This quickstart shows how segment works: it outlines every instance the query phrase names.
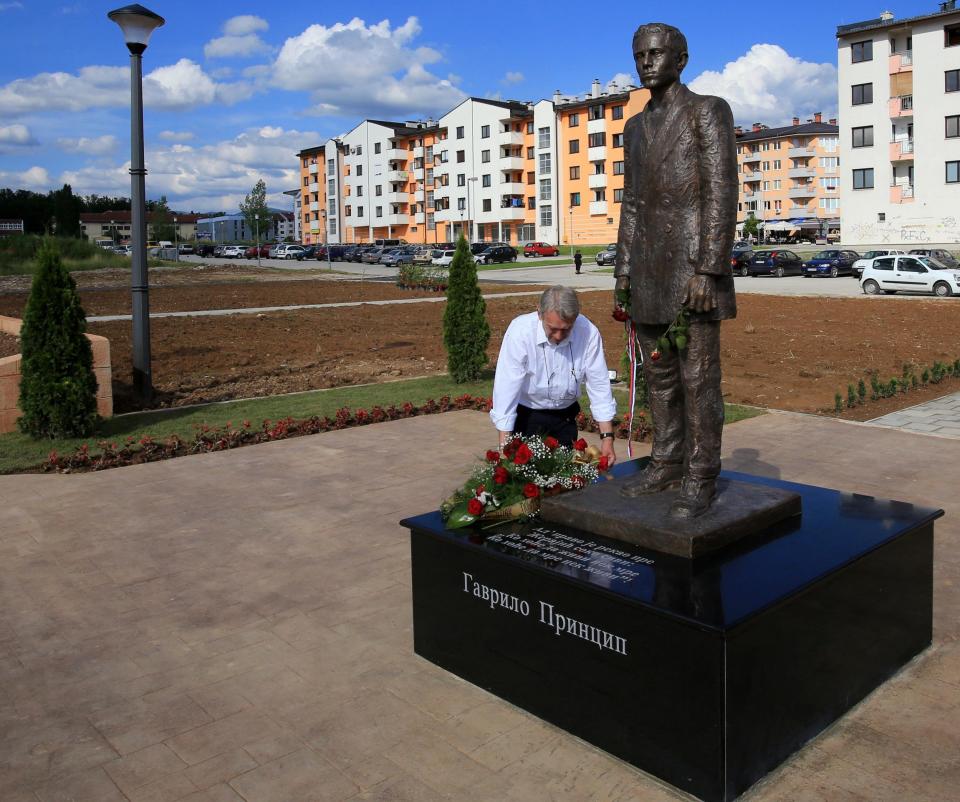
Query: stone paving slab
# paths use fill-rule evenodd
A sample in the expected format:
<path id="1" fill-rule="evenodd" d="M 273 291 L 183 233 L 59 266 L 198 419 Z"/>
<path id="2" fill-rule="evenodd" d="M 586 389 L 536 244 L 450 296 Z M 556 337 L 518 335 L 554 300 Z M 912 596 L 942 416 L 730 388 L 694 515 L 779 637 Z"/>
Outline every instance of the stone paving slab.
<path id="1" fill-rule="evenodd" d="M 871 425 L 900 428 L 906 430 L 956 439 L 960 439 L 960 393 L 954 393 L 949 395 L 888 414 L 868 421 Z"/>
<path id="2" fill-rule="evenodd" d="M 306 802 L 310 800 L 649 801 L 687 799 L 653 778 L 418 658 L 412 652 L 409 546 L 400 518 L 432 509 L 494 438 L 486 415 L 466 411 L 400 421 L 142 466 L 71 476 L 0 476 L 0 799 L 11 802 L 182 800 L 193 802 Z M 934 646 L 745 797 L 750 800 L 954 800 L 960 783 L 960 495 L 955 491 L 960 442 L 811 416 L 775 413 L 735 424 L 725 431 L 724 458 L 728 468 L 946 508 L 936 533 Z"/>

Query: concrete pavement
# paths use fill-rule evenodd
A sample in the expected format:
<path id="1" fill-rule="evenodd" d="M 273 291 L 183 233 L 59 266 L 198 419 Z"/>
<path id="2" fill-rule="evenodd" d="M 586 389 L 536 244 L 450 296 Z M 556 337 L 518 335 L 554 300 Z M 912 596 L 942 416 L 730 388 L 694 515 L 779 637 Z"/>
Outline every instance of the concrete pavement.
<path id="1" fill-rule="evenodd" d="M 92 474 L 0 476 L 0 798 L 7 802 L 186 800 L 190 802 L 348 800 L 562 801 L 612 800 L 653 802 L 686 799 L 644 774 L 421 660 L 412 653 L 409 546 L 400 518 L 433 509 L 492 440 L 489 421 L 483 413 L 455 412 Z M 955 800 L 960 774 L 960 498 L 955 490 L 960 441 L 804 415 L 773 413 L 729 426 L 724 439 L 725 467 L 945 508 L 935 542 L 934 646 L 745 797 L 750 800 Z"/>
<path id="2" fill-rule="evenodd" d="M 870 420 L 869 423 L 879 426 L 900 428 L 908 431 L 958 439 L 960 439 L 960 392 L 939 398 Z"/>

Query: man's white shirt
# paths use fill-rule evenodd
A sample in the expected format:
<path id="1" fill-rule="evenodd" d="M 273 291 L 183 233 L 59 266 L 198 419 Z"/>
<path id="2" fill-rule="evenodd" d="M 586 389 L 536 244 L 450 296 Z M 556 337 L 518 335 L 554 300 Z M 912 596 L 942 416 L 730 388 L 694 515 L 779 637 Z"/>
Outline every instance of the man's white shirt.
<path id="1" fill-rule="evenodd" d="M 548 339 L 538 314 L 534 312 L 514 318 L 505 333 L 498 360 L 493 391 L 493 406 L 489 415 L 499 431 L 512 431 L 515 424 L 518 403 L 534 409 L 564 409 L 578 400 L 581 385 L 585 383 L 593 418 L 598 421 L 612 421 L 616 411 L 600 334 L 596 326 L 581 314 L 576 319 L 568 337 L 557 346 Z"/>

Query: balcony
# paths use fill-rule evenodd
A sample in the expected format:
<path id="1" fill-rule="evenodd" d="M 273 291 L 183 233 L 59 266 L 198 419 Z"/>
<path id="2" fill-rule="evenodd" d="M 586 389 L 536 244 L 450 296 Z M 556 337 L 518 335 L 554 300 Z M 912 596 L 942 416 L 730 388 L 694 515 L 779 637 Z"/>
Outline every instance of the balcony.
<path id="1" fill-rule="evenodd" d="M 761 196 L 759 192 L 746 192 L 746 190 L 743 194 L 743 200 L 748 203 L 752 202 L 756 202 L 760 200 Z"/>
<path id="2" fill-rule="evenodd" d="M 607 156 L 606 146 L 588 147 L 588 161 L 592 162 L 605 160 Z"/>
<path id="3" fill-rule="evenodd" d="M 914 187 L 910 184 L 895 184 L 890 186 L 890 202 L 898 204 L 907 203 L 912 203 L 914 200 Z"/>
<path id="4" fill-rule="evenodd" d="M 524 169 L 525 161 L 521 156 L 501 156 L 499 163 L 499 169 L 502 171 L 519 171 Z"/>
<path id="5" fill-rule="evenodd" d="M 607 176 L 602 173 L 598 174 L 592 174 L 588 176 L 588 185 L 590 189 L 596 189 L 605 188 L 607 185 Z"/>
<path id="6" fill-rule="evenodd" d="M 384 150 L 383 154 L 387 160 L 394 161 L 401 161 L 405 162 L 409 157 L 409 153 L 406 149 L 396 148 L 391 148 Z"/>
<path id="7" fill-rule="evenodd" d="M 312 194 L 319 193 L 320 189 L 319 183 L 315 182 L 308 185 L 308 191 Z"/>
<path id="8" fill-rule="evenodd" d="M 311 212 L 316 212 L 320 211 L 321 206 L 319 202 L 312 202 L 308 205 Z"/>
<path id="9" fill-rule="evenodd" d="M 912 56 L 912 50 L 899 53 L 894 53 L 889 56 L 888 64 L 889 68 L 888 72 L 891 75 L 907 72 L 912 72 L 913 67 Z"/>
<path id="10" fill-rule="evenodd" d="M 758 152 L 754 153 L 745 153 L 742 160 L 744 164 L 757 162 L 758 164 L 761 160 L 761 154 Z"/>
<path id="11" fill-rule="evenodd" d="M 418 224 L 425 224 L 425 213 L 419 212 L 414 214 L 414 222 Z"/>
<path id="12" fill-rule="evenodd" d="M 385 216 L 384 221 L 384 225 L 405 225 L 409 223 L 409 215 L 405 214 L 390 214 Z"/>
<path id="13" fill-rule="evenodd" d="M 743 182 L 760 182 L 762 179 L 762 173 L 758 171 L 754 172 L 743 172 Z"/>
<path id="14" fill-rule="evenodd" d="M 319 164 L 315 162 L 310 164 L 309 163 L 308 171 L 310 175 L 314 175 L 318 173 L 319 169 Z"/>
<path id="15" fill-rule="evenodd" d="M 816 192 L 814 185 L 811 183 L 809 184 L 796 186 L 788 189 L 787 193 L 789 198 L 810 198 L 815 196 Z"/>
<path id="16" fill-rule="evenodd" d="M 526 209 L 525 207 L 515 207 L 511 206 L 509 207 L 500 208 L 498 216 L 499 220 L 506 222 L 509 221 L 521 221 L 525 219 Z"/>
<path id="17" fill-rule="evenodd" d="M 794 204 L 789 209 L 790 216 L 796 218 L 807 218 L 816 217 L 816 212 L 805 205 L 798 205 Z"/>
<path id="18" fill-rule="evenodd" d="M 792 147 L 788 149 L 787 154 L 789 158 L 806 158 L 813 157 L 815 154 L 814 148 L 807 146 L 801 147 Z"/>
<path id="19" fill-rule="evenodd" d="M 890 161 L 913 161 L 914 157 L 914 139 L 905 139 L 903 140 L 896 140 L 890 143 Z"/>
<path id="20" fill-rule="evenodd" d="M 913 96 L 911 94 L 890 98 L 888 103 L 889 109 L 889 118 L 896 118 L 913 117 Z"/>
<path id="21" fill-rule="evenodd" d="M 387 203 L 401 203 L 405 204 L 409 202 L 409 197 L 407 192 L 388 192 L 383 195 L 383 201 Z"/>
<path id="22" fill-rule="evenodd" d="M 522 196 L 526 191 L 526 185 L 518 182 L 506 182 L 499 184 L 498 188 L 501 193 L 505 195 L 515 195 Z"/>
<path id="23" fill-rule="evenodd" d="M 601 118 L 593 120 L 588 120 L 587 125 L 587 134 L 606 132 L 606 119 L 601 117 Z"/>
<path id="24" fill-rule="evenodd" d="M 501 132 L 498 141 L 500 145 L 507 146 L 523 146 L 525 140 L 522 132 L 509 131 L 507 132 Z"/>
<path id="25" fill-rule="evenodd" d="M 406 183 L 409 179 L 409 173 L 404 170 L 391 170 L 386 173 L 386 181 L 393 183 L 398 182 Z"/>
<path id="26" fill-rule="evenodd" d="M 312 231 L 319 231 L 321 228 L 321 221 L 317 220 L 311 220 L 309 226 Z"/>
<path id="27" fill-rule="evenodd" d="M 589 206 L 590 216 L 599 215 L 604 215 L 608 214 L 608 208 L 607 201 L 591 201 Z"/>
<path id="28" fill-rule="evenodd" d="M 413 158 L 423 158 L 425 154 L 425 150 L 423 146 L 418 146 L 413 149 Z"/>
<path id="29" fill-rule="evenodd" d="M 788 170 L 788 176 L 793 179 L 802 178 L 812 178 L 816 176 L 816 172 L 814 168 L 808 167 L 798 167 L 796 168 L 792 168 Z"/>

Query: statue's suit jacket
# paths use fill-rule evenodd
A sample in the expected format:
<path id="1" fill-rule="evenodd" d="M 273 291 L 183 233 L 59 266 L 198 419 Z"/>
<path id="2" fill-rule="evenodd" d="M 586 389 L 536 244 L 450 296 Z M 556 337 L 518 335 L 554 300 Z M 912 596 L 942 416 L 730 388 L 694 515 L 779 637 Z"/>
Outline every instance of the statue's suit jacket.
<path id="1" fill-rule="evenodd" d="M 628 119 L 624 133 L 625 174 L 615 276 L 629 276 L 631 289 L 631 315 L 637 324 L 670 324 L 679 311 L 688 281 L 696 272 L 716 276 L 717 309 L 699 316 L 712 321 L 736 317 L 736 306 L 730 258 L 735 233 L 738 191 L 735 138 L 732 113 L 727 103 L 719 97 L 697 95 L 678 82 L 668 90 L 662 102 L 665 115 L 655 131 L 645 110 Z"/>

